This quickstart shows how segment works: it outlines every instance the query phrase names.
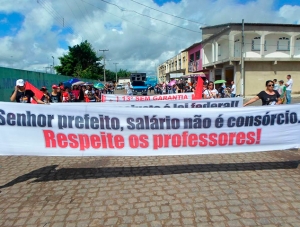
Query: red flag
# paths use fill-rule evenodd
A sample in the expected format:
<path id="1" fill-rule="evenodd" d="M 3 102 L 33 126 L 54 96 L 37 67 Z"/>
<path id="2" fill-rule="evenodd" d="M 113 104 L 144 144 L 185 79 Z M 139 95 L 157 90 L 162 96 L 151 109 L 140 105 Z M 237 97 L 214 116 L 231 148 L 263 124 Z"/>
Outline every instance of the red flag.
<path id="1" fill-rule="evenodd" d="M 26 90 L 30 90 L 33 91 L 33 92 L 38 99 L 41 99 L 43 95 L 44 95 L 42 91 L 41 91 L 30 83 L 26 81 L 25 84 L 25 88 Z M 31 101 L 32 104 L 37 104 L 37 103 L 33 98 Z"/>
<path id="2" fill-rule="evenodd" d="M 197 83 L 197 87 L 195 89 L 195 93 L 192 97 L 193 100 L 202 99 L 203 87 L 203 79 L 200 77 L 198 77 Z"/>

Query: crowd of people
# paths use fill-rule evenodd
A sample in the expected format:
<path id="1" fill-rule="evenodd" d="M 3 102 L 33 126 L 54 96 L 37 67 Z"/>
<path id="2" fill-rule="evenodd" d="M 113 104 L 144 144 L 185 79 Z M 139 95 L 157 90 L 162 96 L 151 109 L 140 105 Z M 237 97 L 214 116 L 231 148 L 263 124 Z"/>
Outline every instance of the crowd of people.
<path id="1" fill-rule="evenodd" d="M 33 99 L 39 104 L 57 103 L 64 102 L 101 102 L 101 94 L 113 94 L 115 89 L 116 85 L 112 83 L 107 83 L 101 88 L 96 88 L 92 85 L 74 85 L 70 87 L 65 87 L 63 83 L 59 83 L 58 85 L 53 84 L 50 92 L 46 87 L 42 87 L 40 90 L 43 94 L 39 100 L 34 92 L 29 89 L 26 89 L 25 83 L 23 79 L 18 79 L 16 83 L 15 89 L 12 93 L 10 100 L 22 103 L 30 103 Z M 259 100 L 262 100 L 262 105 L 273 105 L 286 103 L 287 104 L 291 104 L 291 96 L 293 81 L 291 75 L 287 75 L 287 82 L 280 80 L 278 84 L 276 79 L 266 81 L 266 90 L 262 91 L 243 105 L 246 106 Z M 174 80 L 167 83 L 161 83 L 148 87 L 149 94 L 153 93 L 156 94 L 171 94 L 178 93 L 195 92 L 197 88 L 197 81 L 191 82 L 182 79 L 178 81 Z M 213 81 L 208 81 L 203 81 L 202 94 L 202 99 L 210 99 L 223 98 L 236 97 L 236 86 L 232 80 L 231 82 L 231 86 L 226 87 L 225 83 L 216 85 Z M 127 94 L 132 95 L 132 87 L 129 81 L 125 88 Z"/>

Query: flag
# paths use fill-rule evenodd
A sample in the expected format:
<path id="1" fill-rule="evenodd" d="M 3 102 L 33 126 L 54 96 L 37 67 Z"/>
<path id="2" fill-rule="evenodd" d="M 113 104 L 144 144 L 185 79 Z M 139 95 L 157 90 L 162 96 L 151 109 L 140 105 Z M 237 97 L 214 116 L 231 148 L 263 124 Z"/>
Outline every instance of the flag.
<path id="1" fill-rule="evenodd" d="M 28 90 L 34 91 L 33 92 L 38 99 L 41 99 L 43 95 L 44 95 L 42 91 L 41 91 L 37 88 L 27 81 L 25 83 L 25 89 Z M 31 101 L 32 104 L 37 104 L 37 103 L 33 98 Z"/>
<path id="2" fill-rule="evenodd" d="M 198 77 L 197 84 L 197 86 L 196 86 L 194 95 L 192 97 L 193 100 L 197 100 L 202 99 L 203 87 L 203 79 L 200 77 Z"/>

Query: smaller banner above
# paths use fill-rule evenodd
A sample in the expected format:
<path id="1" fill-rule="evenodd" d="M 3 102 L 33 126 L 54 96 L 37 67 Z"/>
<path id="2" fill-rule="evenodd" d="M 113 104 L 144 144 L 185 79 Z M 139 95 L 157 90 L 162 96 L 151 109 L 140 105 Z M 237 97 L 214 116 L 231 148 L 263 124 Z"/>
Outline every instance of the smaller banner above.
<path id="1" fill-rule="evenodd" d="M 146 101 L 167 101 L 174 100 L 172 101 L 178 100 L 176 101 L 188 100 L 192 100 L 192 95 L 193 97 L 194 93 L 178 93 L 174 94 L 159 95 L 153 96 L 134 96 L 122 95 L 106 94 L 102 94 L 102 102 L 127 102 Z"/>
<path id="2" fill-rule="evenodd" d="M 84 102 L 72 103 L 58 103 L 56 104 L 54 103 L 50 105 L 72 105 L 70 106 L 79 105 L 89 105 L 93 104 L 100 107 L 109 108 L 121 107 L 134 108 L 231 108 L 242 107 L 243 105 L 243 98 L 225 98 L 223 99 L 214 99 L 194 100 L 176 101 L 176 100 L 153 102 L 154 101 L 133 102 L 129 103 L 125 102 L 108 102 L 104 103 L 94 102 L 88 103 L 88 104 Z"/>

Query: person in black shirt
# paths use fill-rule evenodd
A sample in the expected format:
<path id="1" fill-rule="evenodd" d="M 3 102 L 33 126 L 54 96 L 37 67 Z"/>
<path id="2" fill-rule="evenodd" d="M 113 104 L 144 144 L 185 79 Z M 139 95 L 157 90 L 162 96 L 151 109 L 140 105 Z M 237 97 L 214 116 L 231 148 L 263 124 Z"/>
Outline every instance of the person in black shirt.
<path id="1" fill-rule="evenodd" d="M 277 105 L 282 104 L 282 100 L 280 99 L 280 95 L 277 90 L 274 90 L 274 83 L 272 80 L 268 80 L 267 82 L 266 80 L 266 89 L 265 91 L 261 91 L 258 95 L 254 97 L 246 103 L 243 105 L 246 106 L 255 102 L 260 99 L 262 100 L 262 105 Z"/>
<path id="2" fill-rule="evenodd" d="M 44 104 L 46 103 L 37 98 L 32 90 L 26 89 L 24 80 L 22 79 L 18 79 L 16 82 L 15 90 L 13 91 L 11 96 L 10 99 L 13 103 L 15 101 L 19 103 L 31 103 L 31 99 L 33 99 L 39 104 Z"/>
<path id="3" fill-rule="evenodd" d="M 48 100 L 52 103 L 57 103 L 62 102 L 62 99 L 61 94 L 62 93 L 58 92 L 58 88 L 60 88 L 56 85 L 52 85 L 52 91 L 50 95 L 50 100 Z"/>
<path id="4" fill-rule="evenodd" d="M 50 101 L 50 95 L 47 88 L 45 87 L 43 87 L 39 90 L 42 91 L 44 93 L 41 99 L 41 101 L 46 102 L 44 103 L 49 103 Z"/>

